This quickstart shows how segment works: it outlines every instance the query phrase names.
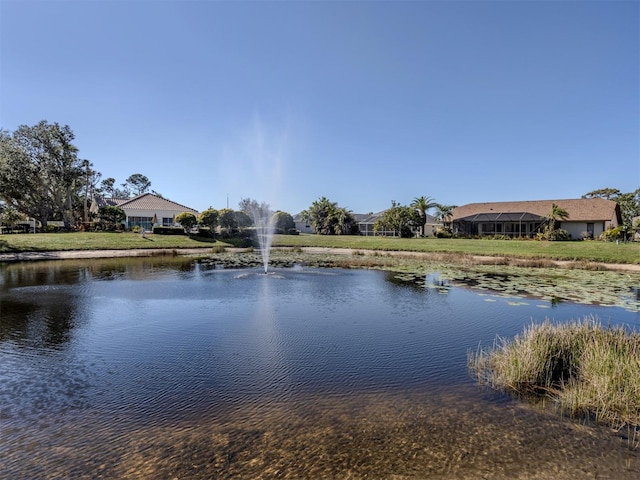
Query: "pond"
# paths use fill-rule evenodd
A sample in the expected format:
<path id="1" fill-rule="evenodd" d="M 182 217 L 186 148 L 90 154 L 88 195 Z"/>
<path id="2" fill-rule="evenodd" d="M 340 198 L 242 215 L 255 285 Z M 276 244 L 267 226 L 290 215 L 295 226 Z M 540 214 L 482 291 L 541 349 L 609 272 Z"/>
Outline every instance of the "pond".
<path id="1" fill-rule="evenodd" d="M 301 267 L 272 269 L 266 276 L 257 268 L 231 269 L 180 257 L 46 262 L 0 265 L 0 478 L 191 478 L 639 478 L 640 458 L 618 431 L 565 418 L 551 408 L 528 404 L 478 387 L 466 369 L 467 350 L 491 343 L 497 335 L 509 337 L 519 333 L 525 325 L 548 318 L 560 321 L 596 316 L 603 322 L 640 328 L 638 309 L 511 296 L 446 283 L 433 271 L 417 282 L 409 276 L 384 271 Z"/>

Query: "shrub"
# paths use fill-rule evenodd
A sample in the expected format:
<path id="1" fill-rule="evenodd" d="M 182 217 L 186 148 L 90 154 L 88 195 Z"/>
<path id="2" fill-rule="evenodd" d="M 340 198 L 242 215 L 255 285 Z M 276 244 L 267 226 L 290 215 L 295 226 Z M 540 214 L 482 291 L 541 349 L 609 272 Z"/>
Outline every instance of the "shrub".
<path id="1" fill-rule="evenodd" d="M 183 228 L 177 227 L 155 226 L 151 229 L 153 234 L 166 235 L 185 235 L 185 232 Z"/>
<path id="2" fill-rule="evenodd" d="M 179 223 L 184 229 L 186 233 L 189 233 L 193 227 L 197 224 L 197 220 L 196 216 L 192 213 L 188 212 L 182 212 L 176 216 L 175 221 Z"/>
<path id="3" fill-rule="evenodd" d="M 452 238 L 453 235 L 451 231 L 443 229 L 439 229 L 435 232 L 435 236 L 438 238 Z"/>
<path id="4" fill-rule="evenodd" d="M 249 248 L 254 246 L 254 241 L 252 238 L 244 236 L 246 237 L 232 237 L 225 239 L 225 242 L 230 244 L 237 248 Z"/>
<path id="5" fill-rule="evenodd" d="M 611 241 L 616 240 L 621 238 L 623 234 L 624 228 L 623 226 L 621 226 L 614 228 L 610 228 L 605 231 L 601 234 L 600 238 L 605 241 Z"/>
<path id="6" fill-rule="evenodd" d="M 126 214 L 121 208 L 113 206 L 104 206 L 99 208 L 98 214 L 101 220 L 110 223 L 116 224 L 121 222 L 126 219 Z"/>
<path id="7" fill-rule="evenodd" d="M 196 236 L 206 238 L 215 238 L 215 233 L 209 228 L 204 228 L 202 227 L 198 229 L 198 234 L 197 232 Z"/>

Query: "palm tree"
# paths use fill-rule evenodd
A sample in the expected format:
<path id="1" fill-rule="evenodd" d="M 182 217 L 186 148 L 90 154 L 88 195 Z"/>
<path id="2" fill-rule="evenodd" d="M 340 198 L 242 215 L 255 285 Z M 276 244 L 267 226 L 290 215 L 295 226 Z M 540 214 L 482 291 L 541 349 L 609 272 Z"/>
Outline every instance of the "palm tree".
<path id="1" fill-rule="evenodd" d="M 557 228 L 556 228 L 558 221 L 564 221 L 569 218 L 569 214 L 566 209 L 563 208 L 552 202 L 552 207 L 550 212 L 548 213 L 547 218 L 548 223 L 544 230 L 546 230 L 545 235 L 548 240 L 555 240 Z"/>
<path id="2" fill-rule="evenodd" d="M 563 221 L 567 220 L 569 217 L 567 210 L 561 207 L 554 203 L 553 202 L 551 210 L 547 217 L 550 223 L 552 230 L 555 230 L 556 224 L 558 220 Z"/>
<path id="3" fill-rule="evenodd" d="M 436 209 L 435 216 L 438 221 L 442 222 L 444 228 L 445 227 L 452 215 L 454 207 L 456 206 L 450 205 L 436 204 L 435 209 Z"/>
<path id="4" fill-rule="evenodd" d="M 426 215 L 428 210 L 437 206 L 437 204 L 433 198 L 429 197 L 422 196 L 414 198 L 410 206 L 418 211 L 420 216 L 421 224 L 421 235 L 425 237 L 425 233 Z"/>

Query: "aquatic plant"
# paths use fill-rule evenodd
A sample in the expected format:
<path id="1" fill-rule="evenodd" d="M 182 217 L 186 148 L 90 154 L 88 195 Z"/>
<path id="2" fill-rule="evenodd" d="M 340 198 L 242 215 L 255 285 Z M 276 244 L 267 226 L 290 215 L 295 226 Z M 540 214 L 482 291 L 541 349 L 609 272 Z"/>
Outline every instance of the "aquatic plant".
<path id="1" fill-rule="evenodd" d="M 626 330 L 621 326 L 603 326 L 596 317 L 589 317 L 582 320 L 565 323 L 553 323 L 549 321 L 528 326 L 511 340 L 498 337 L 491 348 L 481 348 L 468 352 L 468 365 L 472 374 L 480 383 L 519 396 L 552 398 L 562 411 L 574 416 L 589 418 L 619 428 L 629 426 L 635 429 L 640 426 L 640 333 Z"/>

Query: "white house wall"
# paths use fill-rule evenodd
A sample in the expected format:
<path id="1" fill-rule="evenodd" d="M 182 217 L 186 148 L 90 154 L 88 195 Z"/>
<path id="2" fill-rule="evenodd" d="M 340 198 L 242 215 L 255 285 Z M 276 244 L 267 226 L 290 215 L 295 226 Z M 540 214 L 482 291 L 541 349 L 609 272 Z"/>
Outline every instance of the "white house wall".
<path id="1" fill-rule="evenodd" d="M 572 240 L 577 240 L 583 238 L 583 233 L 587 231 L 587 222 L 562 222 L 559 228 L 566 230 L 570 235 Z M 596 239 L 603 233 L 606 222 L 601 221 L 597 222 L 588 222 L 593 224 L 593 238 Z"/>

